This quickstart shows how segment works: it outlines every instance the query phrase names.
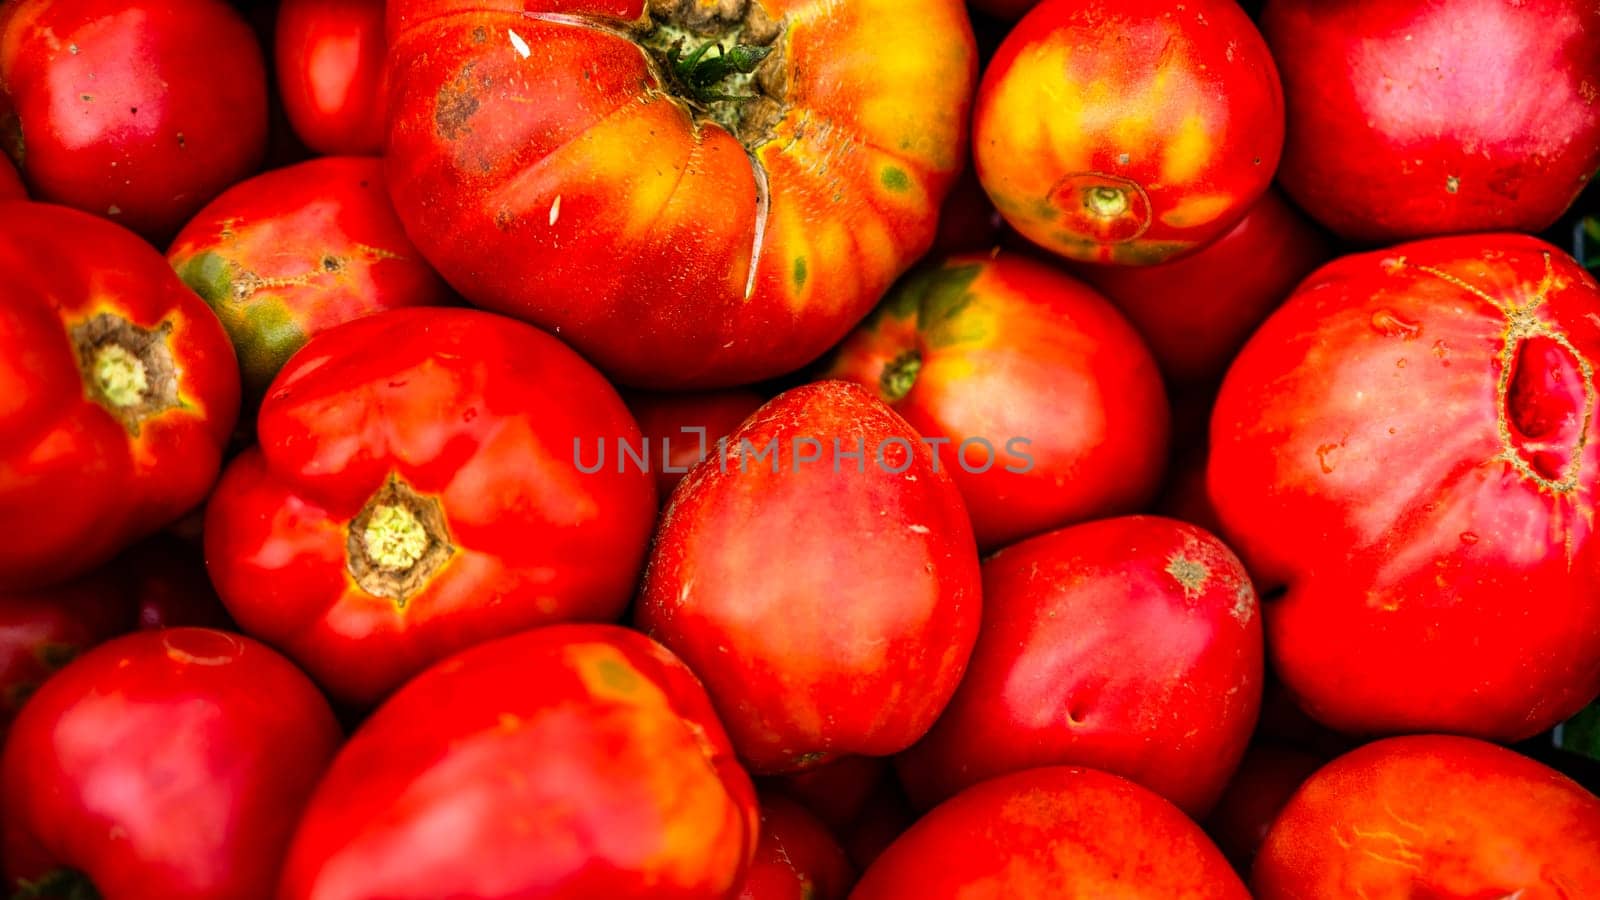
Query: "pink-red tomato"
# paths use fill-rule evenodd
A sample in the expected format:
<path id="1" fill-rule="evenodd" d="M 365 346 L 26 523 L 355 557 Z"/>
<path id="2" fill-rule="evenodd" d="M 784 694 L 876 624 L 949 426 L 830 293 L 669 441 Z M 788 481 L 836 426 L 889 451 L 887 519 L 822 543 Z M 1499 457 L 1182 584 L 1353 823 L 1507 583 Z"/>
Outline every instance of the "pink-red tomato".
<path id="1" fill-rule="evenodd" d="M 718 456 L 718 442 L 734 431 L 744 420 L 764 403 L 766 398 L 754 390 L 738 388 L 715 391 L 684 393 L 658 393 L 635 391 L 625 393 L 624 398 L 638 421 L 643 440 L 642 453 L 656 479 L 658 495 L 664 503 L 690 468 L 704 459 Z"/>
<path id="2" fill-rule="evenodd" d="M 382 151 L 385 125 L 385 3 L 381 0 L 284 0 L 278 9 L 274 37 L 277 85 L 294 133 L 312 150 L 323 155 L 376 155 Z"/>
<path id="3" fill-rule="evenodd" d="M 1268 595 L 1283 587 L 1283 597 L 1266 605 L 1268 644 L 1276 671 L 1309 714 L 1334 728 L 1356 734 L 1441 731 L 1505 740 L 1527 738 L 1569 717 L 1600 693 L 1600 544 L 1593 525 L 1600 482 L 1600 433 L 1594 365 L 1600 358 L 1600 285 L 1566 254 L 1529 236 L 1480 235 L 1434 239 L 1343 258 L 1313 274 L 1251 340 L 1230 370 L 1214 412 L 1208 479 L 1210 494 L 1226 534 Z"/>
<path id="4" fill-rule="evenodd" d="M 855 872 L 846 853 L 826 827 L 801 805 L 781 795 L 764 792 L 761 796 L 760 837 L 753 862 L 737 900 L 844 900 L 855 879 Z"/>
<path id="5" fill-rule="evenodd" d="M 223 0 L 17 0 L 0 6 L 0 144 L 19 165 L 35 199 L 65 204 L 112 220 L 161 243 L 207 201 L 257 168 L 264 157 L 267 133 L 267 85 L 261 49 L 247 22 Z"/>

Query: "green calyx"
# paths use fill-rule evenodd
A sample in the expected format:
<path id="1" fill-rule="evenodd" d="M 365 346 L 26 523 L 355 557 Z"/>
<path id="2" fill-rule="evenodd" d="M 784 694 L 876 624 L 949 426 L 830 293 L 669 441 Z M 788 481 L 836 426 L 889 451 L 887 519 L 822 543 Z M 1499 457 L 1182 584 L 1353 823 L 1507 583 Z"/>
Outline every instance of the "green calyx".
<path id="1" fill-rule="evenodd" d="M 725 48 L 722 42 L 706 42 L 685 56 L 684 42 L 680 40 L 667 49 L 664 58 L 667 70 L 688 99 L 704 104 L 716 102 L 755 99 L 753 94 L 738 95 L 723 93 L 720 89 L 731 77 L 751 75 L 771 51 L 772 47 L 735 44 L 730 48 Z"/>
<path id="2" fill-rule="evenodd" d="M 900 354 L 885 367 L 880 377 L 880 391 L 885 402 L 892 404 L 902 400 L 910 391 L 918 378 L 923 362 L 921 355 L 915 348 Z"/>
<path id="3" fill-rule="evenodd" d="M 17 879 L 16 888 L 11 895 L 11 900 L 102 900 L 102 896 L 85 874 L 74 869 L 58 868 L 33 881 Z"/>

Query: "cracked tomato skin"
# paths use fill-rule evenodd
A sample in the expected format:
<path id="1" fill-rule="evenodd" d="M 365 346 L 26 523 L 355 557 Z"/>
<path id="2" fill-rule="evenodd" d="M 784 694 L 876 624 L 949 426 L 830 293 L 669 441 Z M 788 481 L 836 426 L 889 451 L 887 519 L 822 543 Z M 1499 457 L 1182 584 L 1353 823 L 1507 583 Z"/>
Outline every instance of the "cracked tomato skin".
<path id="1" fill-rule="evenodd" d="M 190 221 L 174 240 L 167 258 L 182 279 L 212 306 L 228 330 L 239 357 L 246 397 L 258 401 L 284 363 L 316 332 L 381 310 L 448 303 L 451 297 L 446 286 L 410 243 L 389 201 L 379 158 L 324 157 L 256 176 L 228 189 Z"/>
<path id="2" fill-rule="evenodd" d="M 976 637 L 981 603 L 977 553 L 960 495 L 911 426 L 860 387 L 841 381 L 825 381 L 789 390 L 765 405 L 728 438 L 728 448 L 695 468 L 676 489 L 662 519 L 635 613 L 637 626 L 679 654 L 703 678 L 742 758 L 758 775 L 798 771 L 846 754 L 883 756 L 901 751 L 925 734 L 955 690 Z M 835 452 L 835 440 L 843 453 L 865 448 L 860 461 Z"/>
<path id="3" fill-rule="evenodd" d="M 734 899 L 757 845 L 757 795 L 695 675 L 667 650 L 636 632 L 612 625 L 563 625 L 537 629 L 474 647 L 427 670 L 396 693 L 358 729 L 337 757 L 306 810 L 286 864 L 279 900 L 431 900 L 442 897 L 502 898 Z"/>
<path id="4" fill-rule="evenodd" d="M 1140 337 L 1110 303 L 1081 281 L 1018 254 L 983 254 L 952 257 L 909 276 L 841 346 L 824 374 L 863 385 L 901 414 L 921 435 L 950 441 L 938 448 L 938 458 L 962 492 L 980 548 L 989 549 L 1077 521 L 1137 511 L 1155 495 L 1166 463 L 1170 413 L 1159 369 Z"/>
<path id="5" fill-rule="evenodd" d="M 898 771 L 912 799 L 926 809 L 975 783 L 1002 774 L 1045 765 L 1083 765 L 1118 774 L 1157 792 L 1192 816 L 1203 816 L 1215 803 L 1240 760 L 1257 721 L 1263 673 L 1262 633 L 1256 597 L 1241 563 L 1218 539 L 1191 525 L 1156 517 L 1133 516 L 1085 524 L 1045 534 L 1001 550 L 983 562 L 984 621 L 965 678 L 939 721 L 922 741 L 896 759 Z"/>
<path id="6" fill-rule="evenodd" d="M 739 900 L 845 900 L 856 874 L 847 854 L 825 825 L 798 803 L 782 795 L 762 791 L 760 806 L 760 837 L 754 860 L 738 896 Z"/>
<path id="7" fill-rule="evenodd" d="M 239 400 L 238 371 L 226 333 L 206 304 L 183 286 L 158 253 L 125 229 L 78 211 L 46 204 L 14 203 L 0 211 L 0 522 L 28 524 L 8 531 L 0 546 L 0 583 L 14 590 L 41 586 L 87 572 L 138 539 L 173 522 L 204 499 L 220 468 L 222 451 L 235 422 Z"/>
<path id="8" fill-rule="evenodd" d="M 1442 234 L 1507 230 L 1540 232 L 1554 225 L 1600 168 L 1600 7 L 1586 0 L 1402 0 L 1372 4 L 1269 0 L 1261 25 L 1279 60 L 1290 114 L 1281 178 L 1284 188 L 1306 211 L 1345 238 L 1385 243 Z"/>
<path id="9" fill-rule="evenodd" d="M 1231 230 L 1269 187 L 1283 146 L 1284 104 L 1275 63 L 1255 26 L 1233 0 L 1191 0 L 1178 6 L 1166 0 L 1046 0 L 1017 23 L 985 71 L 974 111 L 974 150 L 978 177 L 1007 222 L 1027 239 L 1061 256 L 1085 262 L 1149 266 L 1195 250 Z"/>
<path id="10" fill-rule="evenodd" d="M 320 333 L 283 369 L 263 402 L 258 422 L 259 444 L 229 465 L 208 508 L 205 532 L 207 564 L 224 603 L 244 630 L 284 650 L 337 699 L 369 705 L 439 658 L 481 641 L 556 621 L 618 619 L 634 588 L 657 508 L 651 476 L 612 457 L 592 473 L 593 455 L 622 441 L 639 444 L 637 426 L 615 391 L 576 353 L 529 325 L 473 309 L 423 308 L 383 312 Z"/>
<path id="11" fill-rule="evenodd" d="M 0 152 L 0 201 L 28 199 L 27 194 L 15 167 L 7 156 Z"/>
<path id="12" fill-rule="evenodd" d="M 222 0 L 20 0 L 0 7 L 0 143 L 19 165 L 35 199 L 63 204 L 110 218 L 152 240 L 163 242 L 209 199 L 258 168 L 265 153 L 268 111 L 264 62 L 254 34 L 241 16 Z"/>
<path id="13" fill-rule="evenodd" d="M 1600 800 L 1559 772 L 1504 748 L 1470 738 L 1424 735 L 1385 739 L 1354 750 L 1317 771 L 1293 796 L 1270 830 L 1253 866 L 1252 885 L 1259 900 L 1294 900 L 1325 897 L 1387 897 L 1516 898 L 1520 900 L 1565 900 L 1600 895 Z"/>
<path id="14" fill-rule="evenodd" d="M 1240 552 L 1264 594 L 1286 590 L 1264 609 L 1274 668 L 1305 710 L 1326 725 L 1355 734 L 1439 731 L 1510 741 L 1531 736 L 1571 716 L 1600 692 L 1600 543 L 1593 532 L 1600 449 L 1593 365 L 1600 356 L 1600 286 L 1566 254 L 1532 237 L 1503 234 L 1434 239 L 1339 259 L 1313 274 L 1248 343 L 1227 376 L 1213 415 L 1208 489 L 1230 545 Z"/>
<path id="15" fill-rule="evenodd" d="M 835 344 L 933 242 L 941 202 L 961 167 L 976 59 L 974 38 L 961 0 L 733 0 L 716 4 L 674 0 L 649 5 L 675 22 L 713 15 L 705 42 L 727 33 L 714 10 L 750 16 L 749 40 L 773 48 L 753 80 L 719 93 L 763 98 L 742 103 L 740 135 L 693 115 L 631 29 L 650 22 L 644 0 L 408 0 L 389 4 L 391 116 L 385 155 L 397 210 L 423 254 L 468 301 L 556 330 L 618 382 L 661 389 L 707 388 L 747 383 L 799 369 Z"/>
<path id="16" fill-rule="evenodd" d="M 63 869 L 81 874 L 103 897 L 178 900 L 269 900 L 298 817 L 341 740 L 340 729 L 326 700 L 300 670 L 262 644 L 238 635 L 202 628 L 180 628 L 125 635 L 86 653 L 45 683 L 17 717 L 4 754 L 4 862 L 13 883 L 66 877 Z"/>
<path id="17" fill-rule="evenodd" d="M 378 155 L 382 151 L 385 122 L 385 5 L 383 0 L 284 0 L 277 12 L 274 37 L 275 67 L 279 92 L 294 132 L 311 150 L 324 155 Z"/>
<path id="18" fill-rule="evenodd" d="M 1153 793 L 1122 778 L 1091 769 L 1048 766 L 991 779 L 965 791 L 926 814 L 873 863 L 851 896 L 853 900 L 941 900 L 1037 897 L 1144 900 L 1249 900 L 1249 895 L 1220 852 L 1182 812 Z"/>

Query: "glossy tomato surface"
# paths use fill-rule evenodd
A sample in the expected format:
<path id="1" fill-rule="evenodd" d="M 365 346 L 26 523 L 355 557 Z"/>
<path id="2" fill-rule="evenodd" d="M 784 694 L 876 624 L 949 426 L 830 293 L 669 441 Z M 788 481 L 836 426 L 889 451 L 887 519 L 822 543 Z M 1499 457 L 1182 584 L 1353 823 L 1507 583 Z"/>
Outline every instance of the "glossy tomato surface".
<path id="1" fill-rule="evenodd" d="M 283 0 L 277 11 L 274 36 L 275 68 L 279 92 L 294 132 L 311 150 L 324 155 L 376 155 L 382 151 L 385 128 L 385 5 L 383 0 Z"/>
<path id="2" fill-rule="evenodd" d="M 938 723 L 921 742 L 898 758 L 898 769 L 913 799 L 926 808 L 983 779 L 1043 765 L 1084 765 L 1121 775 L 1152 789 L 1193 816 L 1203 816 L 1216 801 L 1243 754 L 1258 714 L 1263 664 L 1262 633 L 1257 599 L 1241 563 L 1219 540 L 1199 529 L 1173 520 L 1138 516 L 1092 522 L 1040 536 L 1004 549 L 983 561 L 984 620 L 966 677 Z"/>
<path id="3" fill-rule="evenodd" d="M 979 180 L 1009 224 L 1029 240 L 1059 255 L 1086 262 L 1149 265 L 1195 250 L 1233 228 L 1270 185 L 1283 146 L 1284 101 L 1274 62 L 1259 32 L 1234 0 L 1045 0 L 1016 24 L 985 71 L 974 110 L 974 150 Z"/>
<path id="4" fill-rule="evenodd" d="M 332 326 L 382 310 L 445 303 L 451 299 L 446 286 L 411 245 L 389 201 L 380 159 L 359 157 L 325 157 L 259 175 L 230 188 L 196 215 L 175 238 L 167 257 L 179 276 L 214 309 L 228 330 L 239 357 L 245 391 L 250 400 L 259 400 L 278 371 L 309 337 Z"/>
<path id="5" fill-rule="evenodd" d="M 784 796 L 763 792 L 761 798 L 760 839 L 754 860 L 739 895 L 739 900 L 845 900 L 855 879 L 855 872 L 845 852 L 827 828 L 802 806 Z"/>
<path id="6" fill-rule="evenodd" d="M 961 679 L 977 632 L 981 606 L 977 552 L 959 493 L 946 471 L 935 471 L 932 453 L 906 422 L 864 390 L 842 381 L 826 381 L 793 389 L 770 401 L 729 437 L 728 450 L 694 468 L 674 494 L 661 520 L 636 611 L 637 625 L 678 653 L 705 682 L 742 758 L 760 775 L 801 769 L 845 754 L 888 755 L 908 747 L 930 727 Z"/>
<path id="7" fill-rule="evenodd" d="M 19 591 L 84 574 L 136 540 L 171 523 L 206 498 L 220 466 L 223 447 L 234 425 L 239 401 L 238 374 L 228 337 L 212 312 L 176 278 L 158 253 L 125 229 L 77 211 L 53 205 L 20 203 L 0 207 L 0 521 L 8 525 L 0 550 L 0 585 Z"/>
<path id="8" fill-rule="evenodd" d="M 1281 175 L 1284 188 L 1314 217 L 1347 238 L 1387 242 L 1450 233 L 1502 230 L 1539 232 L 1554 224 L 1600 167 L 1600 8 L 1585 0 L 1398 0 L 1382 3 L 1328 3 L 1315 0 L 1269 0 L 1261 23 L 1282 68 L 1289 127 Z"/>
<path id="9" fill-rule="evenodd" d="M 617 619 L 633 591 L 656 509 L 652 478 L 614 457 L 617 442 L 639 443 L 636 424 L 613 389 L 577 355 L 534 327 L 484 312 L 445 308 L 389 310 L 317 334 L 280 374 L 263 403 L 258 425 L 260 444 L 232 462 L 209 505 L 205 533 L 208 566 L 222 598 L 243 629 L 285 650 L 338 699 L 370 704 L 431 663 L 473 643 L 553 621 Z"/>
<path id="10" fill-rule="evenodd" d="M 728 386 L 786 373 L 812 361 L 844 335 L 933 241 L 939 206 L 961 166 L 976 59 L 973 34 L 960 0 L 744 0 L 718 3 L 632 0 L 409 0 L 389 4 L 391 104 L 386 157 L 398 212 L 424 254 L 468 300 L 555 330 L 619 382 L 658 389 Z"/>
<path id="11" fill-rule="evenodd" d="M 639 423 L 647 464 L 655 475 L 658 495 L 664 502 L 691 468 L 701 460 L 718 455 L 718 442 L 732 432 L 765 402 L 765 397 L 754 390 L 739 388 L 716 391 L 676 393 L 628 392 L 624 397 Z"/>
<path id="12" fill-rule="evenodd" d="M 921 819 L 870 867 L 852 895 L 855 900 L 1047 897 L 1093 898 L 1114 897 L 1130 900 L 1196 900 L 1203 897 L 1248 900 L 1249 895 L 1216 847 L 1180 811 L 1154 794 L 1119 777 L 1088 769 L 1050 766 L 988 780 L 954 797 Z"/>
<path id="13" fill-rule="evenodd" d="M 223 0 L 18 0 L 0 7 L 0 145 L 19 165 L 35 199 L 59 203 L 112 219 L 153 240 L 164 241 L 193 213 L 223 189 L 257 169 L 265 152 L 267 125 L 266 75 L 260 46 L 245 20 Z"/>
<path id="14" fill-rule="evenodd" d="M 1136 511 L 1157 491 L 1168 449 L 1169 413 L 1159 370 L 1140 337 L 1104 298 L 1075 278 L 1020 255 L 1005 252 L 956 256 L 910 275 L 840 348 L 824 374 L 862 384 L 895 409 L 924 437 L 942 440 L 937 457 L 962 491 L 979 544 L 987 549 L 1080 520 Z"/>
<path id="15" fill-rule="evenodd" d="M 327 702 L 301 671 L 265 646 L 242 636 L 208 629 L 182 628 L 123 636 L 88 652 L 47 682 L 21 712 L 6 743 L 3 768 L 4 862 L 14 886 L 45 883 L 57 888 L 43 896 L 248 900 L 271 898 L 295 822 L 342 737 Z M 86 879 L 98 894 L 69 893 L 67 888 Z"/>
<path id="16" fill-rule="evenodd" d="M 1251 340 L 1229 372 L 1215 410 L 1208 477 L 1210 493 L 1226 533 L 1265 591 L 1286 590 L 1265 609 L 1274 668 L 1307 711 L 1328 725 L 1353 733 L 1444 731 L 1510 740 L 1532 736 L 1572 715 L 1600 691 L 1600 596 L 1593 589 L 1600 561 L 1593 523 L 1600 454 L 1593 361 L 1600 358 L 1600 286 L 1566 254 L 1529 236 L 1488 235 L 1428 240 L 1338 260 L 1312 275 Z"/>
<path id="17" fill-rule="evenodd" d="M 1556 771 L 1503 748 L 1474 739 L 1423 735 L 1382 740 L 1351 752 L 1318 771 L 1295 794 L 1270 831 L 1254 865 L 1252 884 L 1259 900 L 1316 897 L 1514 897 L 1544 900 L 1600 896 L 1600 800 Z"/>
<path id="18" fill-rule="evenodd" d="M 312 799 L 295 837 L 279 897 L 283 900 L 485 898 L 616 898 L 735 898 L 757 845 L 757 796 L 695 676 L 665 649 L 634 632 L 613 626 L 571 625 L 537 629 L 475 647 L 432 667 L 405 686 L 367 720 L 341 751 Z"/>

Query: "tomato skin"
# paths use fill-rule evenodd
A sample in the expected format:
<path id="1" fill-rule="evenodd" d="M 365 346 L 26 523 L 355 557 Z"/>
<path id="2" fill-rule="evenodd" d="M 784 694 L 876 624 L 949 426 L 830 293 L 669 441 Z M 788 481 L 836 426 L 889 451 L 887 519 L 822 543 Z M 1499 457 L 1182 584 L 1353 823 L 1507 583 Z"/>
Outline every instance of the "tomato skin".
<path id="1" fill-rule="evenodd" d="M 1053 253 L 1084 262 L 1149 266 L 1198 249 L 1232 229 L 1270 185 L 1281 152 L 1284 126 L 1283 98 L 1274 60 L 1252 22 L 1233 0 L 1190 0 L 1180 8 L 1165 0 L 1046 0 L 1026 15 L 1008 35 L 984 73 L 974 111 L 974 150 L 978 177 L 1007 222 L 1023 236 Z"/>
<path id="2" fill-rule="evenodd" d="M 897 767 L 913 801 L 925 809 L 986 778 L 1044 765 L 1087 765 L 1128 778 L 1160 794 L 1194 817 L 1203 816 L 1215 803 L 1244 753 L 1258 715 L 1263 667 L 1261 626 L 1256 597 L 1241 562 L 1213 536 L 1191 525 L 1154 517 L 1135 516 L 1094 522 L 1052 532 L 1006 548 L 983 561 L 984 622 L 966 676 L 940 720 L 920 743 L 897 758 Z"/>
<path id="3" fill-rule="evenodd" d="M 90 651 L 45 683 L 18 716 L 3 755 L 5 866 L 12 879 L 34 880 L 62 866 L 84 873 L 104 897 L 239 900 L 270 898 L 296 819 L 342 736 L 327 702 L 300 671 L 266 647 L 248 638 L 210 629 L 184 628 L 125 635 Z"/>
<path id="4" fill-rule="evenodd" d="M 910 276 L 842 345 L 824 374 L 861 384 L 889 404 L 924 436 L 950 439 L 937 454 L 963 494 L 980 546 L 988 550 L 1075 521 L 1136 511 L 1155 496 L 1167 457 L 1170 415 L 1160 373 L 1139 336 L 1106 300 L 1074 278 L 1018 254 L 959 255 Z M 988 441 L 994 454 L 975 443 L 960 457 L 960 445 L 969 439 Z"/>
<path id="5" fill-rule="evenodd" d="M 1248 894 L 1221 854 L 1195 825 L 1166 801 L 1124 779 L 1090 769 L 1051 767 L 1010 774 L 972 787 L 931 811 L 872 864 L 852 895 L 853 900 L 896 900 L 900 898 L 1115 897 L 1136 900 L 1189 900 L 1196 897 L 1247 900 Z"/>
<path id="6" fill-rule="evenodd" d="M 257 169 L 265 152 L 267 121 L 266 75 L 261 51 L 247 23 L 226 3 L 214 0 L 19 0 L 0 11 L 0 136 L 11 129 L 9 150 L 21 169 L 35 199 L 63 204 L 114 220 L 152 240 L 164 242 L 194 212 L 223 189 Z"/>
<path id="7" fill-rule="evenodd" d="M 13 200 L 28 200 L 26 190 L 14 166 L 8 157 L 0 152 L 0 201 Z"/>
<path id="8" fill-rule="evenodd" d="M 1261 900 L 1334 896 L 1523 897 L 1535 900 L 1600 896 L 1600 800 L 1557 771 L 1501 747 L 1471 738 L 1424 735 L 1385 739 L 1362 747 L 1323 767 L 1300 788 L 1274 824 L 1256 860 L 1251 884 Z"/>
<path id="9" fill-rule="evenodd" d="M 210 304 L 228 330 L 239 356 L 246 396 L 258 401 L 283 364 L 310 336 L 343 322 L 386 309 L 447 303 L 451 298 L 443 282 L 411 246 L 388 199 L 380 159 L 355 157 L 324 157 L 259 175 L 230 188 L 199 212 L 179 233 L 168 252 L 169 262 L 191 288 Z"/>
<path id="10" fill-rule="evenodd" d="M 834 345 L 933 241 L 939 206 L 960 168 L 977 57 L 970 23 L 960 0 L 857 0 L 819 5 L 802 0 L 760 0 L 750 5 L 781 28 L 766 76 L 750 83 L 774 104 L 751 108 L 754 122 L 781 108 L 777 118 L 739 139 L 718 124 L 696 120 L 663 82 L 628 30 L 645 21 L 644 2 L 539 0 L 468 3 L 415 1 L 389 4 L 391 115 L 385 156 L 397 209 L 423 254 L 466 299 L 557 331 L 619 383 L 668 390 L 741 385 L 797 370 Z M 608 27 L 576 27 L 547 14 L 585 14 Z"/>
<path id="11" fill-rule="evenodd" d="M 284 0 L 277 13 L 274 41 L 277 82 L 288 117 L 296 134 L 311 150 L 323 155 L 379 155 L 382 150 L 385 121 L 385 17 L 383 0 Z"/>
<path id="12" fill-rule="evenodd" d="M 243 629 L 285 650 L 337 699 L 370 705 L 432 662 L 474 643 L 527 628 L 567 620 L 603 621 L 620 617 L 636 582 L 657 507 L 651 477 L 614 460 L 586 475 L 598 441 L 640 443 L 636 425 L 614 390 L 581 358 L 538 329 L 488 313 L 450 308 L 410 308 L 379 313 L 318 333 L 281 371 L 263 403 L 258 423 L 260 446 L 243 453 L 227 469 L 207 509 L 206 558 L 220 595 Z M 390 538 L 406 552 L 388 558 Z"/>
<path id="13" fill-rule="evenodd" d="M 1567 718 L 1600 693 L 1600 599 L 1591 586 L 1600 573 L 1600 548 L 1591 523 L 1600 471 L 1600 417 L 1596 417 L 1591 360 L 1600 359 L 1600 286 L 1568 256 L 1538 239 L 1518 235 L 1481 235 L 1423 241 L 1339 259 L 1310 277 L 1251 340 L 1230 370 L 1214 411 L 1208 487 L 1224 531 L 1266 592 L 1287 588 L 1265 611 L 1273 667 L 1307 712 L 1329 726 L 1354 734 L 1441 731 L 1511 741 L 1529 737 Z M 1540 597 L 1536 616 L 1524 600 Z"/>
<path id="14" fill-rule="evenodd" d="M 1278 816 L 1301 785 L 1327 761 L 1325 757 L 1284 745 L 1257 742 L 1250 747 L 1215 808 L 1205 820 L 1205 828 L 1239 872 L 1249 874 L 1253 860 Z"/>
<path id="15" fill-rule="evenodd" d="M 1165 373 L 1176 381 L 1198 385 L 1220 377 L 1256 327 L 1289 296 L 1302 279 L 1334 256 L 1329 237 L 1274 190 L 1269 190 L 1231 231 L 1192 254 L 1160 265 L 1136 267 L 1079 265 L 1072 271 L 1104 294 L 1124 313 L 1145 339 Z"/>
<path id="16" fill-rule="evenodd" d="M 855 877 L 855 872 L 845 852 L 825 826 L 803 807 L 786 797 L 765 792 L 761 795 L 760 838 L 753 863 L 744 881 L 738 900 L 845 900 Z"/>
<path id="17" fill-rule="evenodd" d="M 235 422 L 239 400 L 238 372 L 226 334 L 211 311 L 176 278 L 158 253 L 125 229 L 77 211 L 46 204 L 8 204 L 0 218 L 0 522 L 28 523 L 27 529 L 12 529 L 0 546 L 0 583 L 13 590 L 41 587 L 88 572 L 134 541 L 165 526 L 201 502 L 217 476 L 223 448 Z"/>
<path id="18" fill-rule="evenodd" d="M 1442 234 L 1507 230 L 1540 232 L 1554 225 L 1600 168 L 1600 8 L 1581 0 L 1447 0 L 1408 0 L 1379 4 L 1334 4 L 1302 0 L 1269 0 L 1261 25 L 1279 60 L 1291 115 L 1281 177 L 1285 189 L 1306 211 L 1345 238 L 1388 243 Z"/>
<path id="19" fill-rule="evenodd" d="M 514 897 L 569 898 L 734 898 L 757 845 L 757 796 L 695 676 L 665 649 L 635 632 L 609 625 L 563 625 L 537 629 L 473 647 L 425 671 L 389 699 L 352 735 L 313 797 L 294 840 L 278 900 L 362 898 Z M 429 823 L 459 822 L 443 832 Z"/>
<path id="20" fill-rule="evenodd" d="M 717 441 L 732 432 L 767 400 L 761 394 L 749 389 L 727 389 L 718 391 L 671 394 L 637 391 L 626 392 L 624 397 L 637 420 L 651 459 L 649 464 L 655 476 L 658 496 L 664 503 L 691 467 L 703 459 L 717 456 Z"/>
<path id="21" fill-rule="evenodd" d="M 757 775 L 795 771 L 847 754 L 883 756 L 901 751 L 923 735 L 957 687 L 976 636 L 981 606 L 977 552 L 958 491 L 908 423 L 853 383 L 825 381 L 792 389 L 766 404 L 729 438 L 725 472 L 721 454 L 694 468 L 675 492 L 662 518 L 636 610 L 636 625 L 678 653 L 704 680 L 741 757 Z M 834 440 L 847 452 L 865 446 L 861 462 L 835 454 Z M 799 461 L 812 456 L 807 437 L 821 444 L 814 462 Z M 776 441 L 776 449 L 765 461 L 749 462 Z"/>

